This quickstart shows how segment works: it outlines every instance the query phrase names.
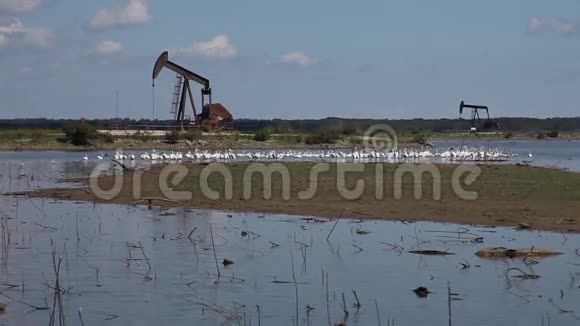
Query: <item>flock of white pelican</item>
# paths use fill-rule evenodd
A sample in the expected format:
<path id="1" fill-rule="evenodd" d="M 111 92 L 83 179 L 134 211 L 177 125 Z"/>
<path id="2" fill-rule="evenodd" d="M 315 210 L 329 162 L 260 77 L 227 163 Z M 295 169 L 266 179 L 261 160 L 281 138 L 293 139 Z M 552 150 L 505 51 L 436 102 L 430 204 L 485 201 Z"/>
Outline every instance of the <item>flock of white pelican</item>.
<path id="1" fill-rule="evenodd" d="M 112 158 L 118 161 L 132 161 L 139 160 L 156 162 L 173 161 L 233 161 L 237 160 L 250 161 L 285 160 L 298 161 L 331 160 L 374 161 L 398 161 L 421 160 L 426 161 L 436 159 L 446 161 L 506 161 L 517 155 L 497 149 L 461 147 L 462 148 L 451 148 L 444 150 L 434 150 L 430 148 L 412 149 L 379 150 L 373 149 L 339 149 L 317 150 L 300 149 L 274 150 L 241 150 L 235 151 L 231 149 L 223 150 L 197 150 L 184 152 L 177 151 L 166 152 L 153 150 L 141 153 L 129 152 L 131 153 L 117 152 L 111 154 Z M 110 155 L 102 153 L 96 156 L 96 160 L 102 160 Z M 88 153 L 81 158 L 85 161 L 89 160 Z M 533 154 L 529 154 L 530 159 Z"/>

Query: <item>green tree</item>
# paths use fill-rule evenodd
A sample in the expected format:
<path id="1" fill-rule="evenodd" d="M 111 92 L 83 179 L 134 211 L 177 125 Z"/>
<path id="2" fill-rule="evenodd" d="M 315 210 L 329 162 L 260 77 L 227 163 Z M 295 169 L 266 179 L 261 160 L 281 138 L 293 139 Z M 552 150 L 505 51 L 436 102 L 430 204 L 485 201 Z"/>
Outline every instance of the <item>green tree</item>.
<path id="1" fill-rule="evenodd" d="M 318 132 L 318 133 L 311 135 L 309 135 L 304 138 L 304 142 L 309 145 L 320 144 L 335 144 L 339 139 L 340 141 L 340 136 L 338 132 L 335 130 L 331 130 L 323 129 Z"/>
<path id="2" fill-rule="evenodd" d="M 550 131 L 547 135 L 548 137 L 553 138 L 558 138 L 559 136 L 559 132 L 556 130 L 552 130 L 554 131 Z"/>
<path id="3" fill-rule="evenodd" d="M 202 136 L 202 132 L 200 129 L 196 128 L 192 128 L 188 130 L 185 133 L 181 134 L 181 138 L 187 140 L 192 141 L 200 139 Z"/>
<path id="4" fill-rule="evenodd" d="M 63 131 L 65 135 L 65 141 L 72 144 L 76 146 L 80 146 L 89 145 L 96 139 L 98 135 L 95 127 L 91 125 L 82 122 L 80 123 L 74 123 L 68 124 L 64 126 Z"/>
<path id="5" fill-rule="evenodd" d="M 177 130 L 172 130 L 172 131 L 165 134 L 164 140 L 165 142 L 171 144 L 175 144 L 179 142 L 180 136 L 180 132 Z"/>
<path id="6" fill-rule="evenodd" d="M 271 130 L 269 129 L 261 129 L 255 133 L 254 138 L 255 141 L 259 141 L 263 142 L 268 140 L 271 139 Z"/>

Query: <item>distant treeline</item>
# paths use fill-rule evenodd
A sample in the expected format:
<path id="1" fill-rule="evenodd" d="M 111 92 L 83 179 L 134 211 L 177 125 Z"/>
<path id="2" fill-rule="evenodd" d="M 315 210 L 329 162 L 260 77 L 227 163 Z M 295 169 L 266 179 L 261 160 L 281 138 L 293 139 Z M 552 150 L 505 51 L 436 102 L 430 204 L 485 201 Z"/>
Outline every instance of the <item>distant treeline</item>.
<path id="1" fill-rule="evenodd" d="M 348 131 L 352 133 L 360 133 L 375 124 L 388 124 L 398 132 L 431 132 L 435 133 L 465 131 L 471 127 L 471 121 L 464 119 L 401 119 L 393 120 L 330 118 L 321 119 L 289 120 L 275 119 L 271 120 L 239 119 L 234 122 L 235 129 L 242 132 L 254 132 L 258 130 L 267 128 L 276 133 L 297 132 L 311 133 L 321 130 L 333 130 Z M 568 132 L 580 132 L 580 117 L 575 118 L 549 118 L 545 119 L 531 118 L 502 118 L 494 119 L 499 125 L 499 130 L 506 132 L 545 132 L 549 131 Z M 0 129 L 60 129 L 68 123 L 77 122 L 79 120 L 55 119 L 0 119 Z M 141 128 L 152 125 L 159 126 L 171 126 L 174 122 L 170 120 L 153 120 L 107 119 L 82 120 L 98 128 L 109 129 L 130 127 L 135 128 Z"/>

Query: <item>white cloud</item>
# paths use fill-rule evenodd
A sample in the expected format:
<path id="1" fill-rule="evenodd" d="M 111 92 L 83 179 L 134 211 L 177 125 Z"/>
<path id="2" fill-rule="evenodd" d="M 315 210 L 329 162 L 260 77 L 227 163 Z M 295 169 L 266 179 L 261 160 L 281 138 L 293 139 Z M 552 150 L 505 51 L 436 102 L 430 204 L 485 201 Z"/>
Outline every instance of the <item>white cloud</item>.
<path id="1" fill-rule="evenodd" d="M 143 25 L 149 22 L 152 18 L 149 13 L 147 3 L 143 0 L 129 0 L 129 2 L 126 6 L 110 9 L 105 9 L 99 10 L 89 22 L 88 27 L 92 30 L 102 30 L 130 26 Z"/>
<path id="2" fill-rule="evenodd" d="M 208 41 L 195 43 L 190 46 L 178 48 L 171 50 L 175 55 L 190 56 L 196 56 L 212 58 L 219 58 L 223 59 L 232 58 L 237 55 L 238 51 L 231 43 L 227 35 L 220 34 Z"/>
<path id="3" fill-rule="evenodd" d="M 39 7 L 41 3 L 41 0 L 0 0 L 0 13 L 4 12 L 13 13 L 25 13 L 33 11 Z"/>
<path id="4" fill-rule="evenodd" d="M 528 32 L 554 32 L 559 33 L 565 35 L 569 35 L 580 34 L 580 22 L 556 18 L 554 17 L 532 17 L 528 23 Z"/>
<path id="5" fill-rule="evenodd" d="M 7 35 L 21 33 L 24 28 L 23 24 L 22 23 L 19 19 L 13 18 L 15 19 L 6 19 L 0 20 L 0 34 L 4 34 Z"/>
<path id="6" fill-rule="evenodd" d="M 124 46 L 120 42 L 109 40 L 106 40 L 99 42 L 93 52 L 94 54 L 102 56 L 105 56 L 116 55 L 123 51 Z"/>
<path id="7" fill-rule="evenodd" d="M 0 49 L 9 47 L 20 48 L 31 48 L 42 49 L 51 47 L 54 43 L 55 39 L 55 35 L 47 29 L 34 27 L 26 27 L 17 17 L 12 19 L 0 19 Z"/>
<path id="8" fill-rule="evenodd" d="M 29 46 L 40 48 L 47 48 L 51 47 L 54 43 L 55 37 L 53 33 L 45 29 L 41 28 L 27 28 L 26 31 L 24 39 L 23 38 L 24 45 Z"/>
<path id="9" fill-rule="evenodd" d="M 316 60 L 308 56 L 303 52 L 297 51 L 293 51 L 295 52 L 290 52 L 281 56 L 279 60 L 280 62 L 285 64 L 296 65 L 304 67 L 310 66 L 316 64 L 317 62 Z"/>

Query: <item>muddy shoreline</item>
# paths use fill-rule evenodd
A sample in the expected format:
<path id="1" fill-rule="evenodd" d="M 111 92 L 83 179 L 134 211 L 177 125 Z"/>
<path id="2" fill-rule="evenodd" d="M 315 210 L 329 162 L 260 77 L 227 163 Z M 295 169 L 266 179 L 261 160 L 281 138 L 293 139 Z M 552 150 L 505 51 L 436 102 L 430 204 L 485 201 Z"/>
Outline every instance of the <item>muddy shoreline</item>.
<path id="1" fill-rule="evenodd" d="M 375 169 L 377 164 L 367 164 L 364 171 L 348 175 L 346 179 L 346 189 L 355 189 L 357 180 L 365 180 L 365 190 L 357 199 L 345 200 L 336 189 L 336 164 L 331 165 L 331 171 L 326 174 L 320 174 L 317 184 L 318 190 L 313 198 L 306 200 L 298 199 L 298 193 L 307 189 L 310 184 L 309 176 L 314 163 L 286 163 L 290 173 L 290 199 L 282 198 L 282 179 L 273 175 L 272 180 L 272 198 L 264 199 L 263 185 L 260 178 L 254 178 L 251 184 L 252 197 L 247 200 L 242 194 L 242 176 L 249 163 L 228 165 L 233 177 L 233 195 L 230 200 L 223 197 L 225 187 L 220 175 L 210 175 L 208 182 L 220 195 L 220 199 L 214 200 L 202 195 L 199 186 L 199 175 L 206 165 L 200 164 L 186 164 L 189 173 L 182 182 L 174 186 L 173 190 L 192 190 L 192 198 L 175 202 L 153 200 L 151 204 L 155 206 L 178 206 L 205 209 L 242 212 L 276 213 L 333 218 L 374 219 L 409 221 L 427 221 L 462 224 L 517 227 L 527 229 L 549 230 L 561 232 L 580 232 L 580 183 L 580 174 L 554 169 L 505 165 L 480 165 L 482 175 L 472 184 L 464 189 L 478 192 L 478 200 L 465 200 L 458 197 L 451 188 L 451 177 L 456 165 L 437 165 L 441 172 L 441 200 L 434 200 L 431 180 L 426 178 L 422 186 L 423 198 L 414 199 L 414 181 L 411 175 L 402 178 L 403 198 L 395 199 L 392 192 L 393 172 L 399 164 L 382 164 L 384 171 L 384 198 L 376 199 Z M 121 192 L 112 199 L 104 199 L 94 195 L 88 185 L 88 179 L 76 180 L 84 184 L 81 188 L 55 189 L 44 189 L 29 193 L 30 197 L 128 205 L 148 203 L 138 198 L 166 198 L 160 189 L 158 179 L 163 166 L 155 166 L 142 174 L 141 196 L 137 198 L 133 195 L 133 170 L 123 176 L 123 186 Z M 98 184 L 104 189 L 112 188 L 114 180 L 110 175 L 98 179 Z"/>
<path id="2" fill-rule="evenodd" d="M 341 149 L 362 146 L 362 139 L 355 142 L 349 139 L 342 139 L 333 144 L 315 144 L 309 145 L 302 142 L 294 142 L 286 140 L 274 139 L 263 142 L 250 139 L 237 139 L 231 135 L 225 136 L 205 137 L 199 140 L 189 141 L 181 141 L 175 144 L 166 143 L 160 140 L 154 140 L 145 142 L 119 138 L 113 143 L 98 142 L 88 146 L 76 146 L 56 141 L 40 142 L 32 142 L 25 139 L 16 141 L 6 140 L 0 143 L 0 152 L 39 151 L 60 151 L 75 152 L 98 151 L 113 151 L 118 150 L 133 151 L 150 150 L 154 148 L 160 150 L 171 150 L 184 151 L 198 149 L 221 150 L 230 149 Z M 428 138 L 428 142 L 439 141 L 454 141 L 458 140 L 471 141 L 573 141 L 580 140 L 580 135 L 563 135 L 557 138 L 538 139 L 533 135 L 520 134 L 508 139 L 500 135 L 481 135 L 483 136 L 460 134 L 462 135 L 434 135 Z M 424 147 L 408 136 L 401 136 L 399 140 L 399 147 Z"/>
<path id="3" fill-rule="evenodd" d="M 166 150 L 185 151 L 197 149 L 202 150 L 208 149 L 213 150 L 236 149 L 326 149 L 330 148 L 337 149 L 354 147 L 355 145 L 347 143 L 327 144 L 312 145 L 269 142 L 258 142 L 254 141 L 244 142 L 213 142 L 189 143 L 181 142 L 177 144 L 169 144 L 161 142 L 133 143 L 99 144 L 91 146 L 76 146 L 68 144 L 55 143 L 53 144 L 14 144 L 8 143 L 0 144 L 0 152 L 17 152 L 28 151 L 32 152 L 49 151 L 83 152 L 94 151 L 116 151 L 120 150 L 127 151 L 148 151 L 152 149 L 161 150 Z M 406 147 L 414 147 L 419 146 L 416 144 L 402 144 Z"/>

